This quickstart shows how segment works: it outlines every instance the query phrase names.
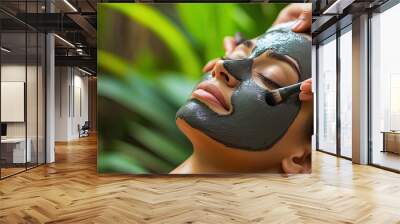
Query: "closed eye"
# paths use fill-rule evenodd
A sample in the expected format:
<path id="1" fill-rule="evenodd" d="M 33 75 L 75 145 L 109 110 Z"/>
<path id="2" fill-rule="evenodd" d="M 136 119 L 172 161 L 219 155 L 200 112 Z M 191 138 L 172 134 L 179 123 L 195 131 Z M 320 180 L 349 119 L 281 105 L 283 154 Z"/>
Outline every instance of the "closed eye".
<path id="1" fill-rule="evenodd" d="M 281 88 L 281 86 L 275 82 L 265 76 L 260 73 L 257 73 L 258 76 L 265 86 L 272 89 L 276 89 Z"/>

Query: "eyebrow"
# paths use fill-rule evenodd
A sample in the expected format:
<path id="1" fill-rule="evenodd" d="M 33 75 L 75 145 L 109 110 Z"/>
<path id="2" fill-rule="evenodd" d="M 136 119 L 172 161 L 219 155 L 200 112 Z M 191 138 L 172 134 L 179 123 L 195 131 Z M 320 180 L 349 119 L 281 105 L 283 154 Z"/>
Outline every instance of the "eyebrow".
<path id="1" fill-rule="evenodd" d="M 249 48 L 251 48 L 253 46 L 253 42 L 249 40 L 245 40 L 245 41 L 240 44 L 242 44 Z"/>
<path id="2" fill-rule="evenodd" d="M 298 66 L 294 61 L 296 60 L 291 60 L 288 56 L 276 53 L 271 51 L 272 52 L 268 52 L 267 55 L 268 56 L 275 59 L 286 62 L 287 63 L 297 72 L 298 78 L 300 78 L 300 71 Z"/>

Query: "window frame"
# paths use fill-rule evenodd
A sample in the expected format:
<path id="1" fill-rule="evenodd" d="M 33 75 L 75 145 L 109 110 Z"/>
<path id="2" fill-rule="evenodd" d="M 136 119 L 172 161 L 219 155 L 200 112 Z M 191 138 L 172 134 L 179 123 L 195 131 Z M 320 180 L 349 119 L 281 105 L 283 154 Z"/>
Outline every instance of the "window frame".
<path id="1" fill-rule="evenodd" d="M 352 160 L 352 158 L 342 155 L 341 151 L 341 130 L 340 107 L 341 100 L 340 97 L 340 83 L 341 79 L 340 54 L 340 37 L 348 32 L 352 32 L 352 27 L 351 17 L 346 16 L 342 19 L 337 21 L 337 23 L 342 23 L 343 27 L 338 28 L 336 23 L 331 26 L 336 26 L 336 32 L 331 33 L 320 39 L 315 43 L 316 47 L 316 69 L 315 67 L 316 75 L 315 74 L 316 79 L 316 126 L 316 150 L 322 152 L 342 158 L 349 160 Z M 325 44 L 332 41 L 336 41 L 336 58 L 335 62 L 336 66 L 336 149 L 335 153 L 330 152 L 326 150 L 320 148 L 319 137 L 320 130 L 319 130 L 318 126 L 320 118 L 319 117 L 319 105 L 321 101 L 318 91 L 319 86 L 320 82 L 319 77 L 319 50 L 321 44 Z M 330 26 L 327 30 L 331 28 Z"/>

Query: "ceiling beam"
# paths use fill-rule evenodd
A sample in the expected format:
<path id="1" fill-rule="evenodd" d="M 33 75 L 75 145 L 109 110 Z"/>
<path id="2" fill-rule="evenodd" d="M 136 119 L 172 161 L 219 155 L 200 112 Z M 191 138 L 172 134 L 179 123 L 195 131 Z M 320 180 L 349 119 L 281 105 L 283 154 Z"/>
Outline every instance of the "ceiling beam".
<path id="1" fill-rule="evenodd" d="M 16 17 L 21 20 L 40 31 L 45 32 L 54 32 L 75 31 L 80 31 L 83 29 L 78 25 L 68 16 L 70 14 L 54 13 L 19 13 Z"/>
<path id="2" fill-rule="evenodd" d="M 96 37 L 96 28 L 91 25 L 86 18 L 79 14 L 68 14 L 68 17 L 72 20 L 78 25 L 92 37 Z"/>
<path id="3" fill-rule="evenodd" d="M 86 67 L 92 70 L 92 71 L 96 71 L 97 63 L 96 57 L 88 56 L 55 56 L 55 65 L 58 66 L 71 66 L 82 67 Z"/>

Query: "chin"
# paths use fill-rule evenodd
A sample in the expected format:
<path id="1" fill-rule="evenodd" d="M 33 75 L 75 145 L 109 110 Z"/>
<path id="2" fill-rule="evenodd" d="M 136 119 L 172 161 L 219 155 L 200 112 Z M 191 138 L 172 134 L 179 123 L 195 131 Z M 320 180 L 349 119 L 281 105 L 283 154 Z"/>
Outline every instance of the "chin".
<path id="1" fill-rule="evenodd" d="M 187 137 L 189 141 L 193 143 L 193 142 L 197 136 L 196 137 L 196 132 L 198 132 L 198 130 L 189 125 L 186 121 L 181 118 L 178 117 L 175 122 L 180 131 Z"/>

